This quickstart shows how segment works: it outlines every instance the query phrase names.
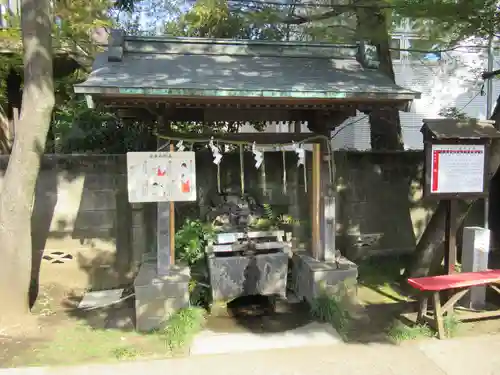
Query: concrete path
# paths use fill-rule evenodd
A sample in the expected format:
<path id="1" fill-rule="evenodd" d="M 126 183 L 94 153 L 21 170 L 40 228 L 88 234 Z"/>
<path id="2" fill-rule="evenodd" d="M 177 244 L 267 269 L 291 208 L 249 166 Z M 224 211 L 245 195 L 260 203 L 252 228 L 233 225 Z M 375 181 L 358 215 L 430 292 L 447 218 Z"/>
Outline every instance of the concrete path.
<path id="1" fill-rule="evenodd" d="M 212 372 L 222 375 L 329 375 L 333 374 L 354 375 L 467 375 L 473 374 L 490 375 L 500 375 L 500 359 L 498 355 L 500 348 L 500 336 L 485 336 L 473 338 L 441 341 L 434 340 L 418 343 L 410 343 L 399 346 L 383 344 L 351 344 L 316 347 L 260 351 L 233 354 L 197 356 L 179 359 L 152 361 L 141 361 L 108 365 L 95 365 L 60 368 L 24 368 L 0 370 L 0 375 L 98 375 L 108 374 L 135 375 L 139 374 L 156 375 L 174 374 L 179 375 L 205 375 Z"/>
<path id="2" fill-rule="evenodd" d="M 245 331 L 241 332 L 223 333 L 215 332 L 208 329 L 198 334 L 191 346 L 190 351 L 191 355 L 201 355 L 220 354 L 239 353 L 253 351 L 306 347 L 313 347 L 339 345 L 345 344 L 338 333 L 329 324 L 313 322 L 304 326 L 284 332 L 270 333 L 256 333 Z"/>
<path id="3" fill-rule="evenodd" d="M 473 374 L 490 375 L 495 375 L 500 374 L 500 356 L 495 353 L 500 353 L 500 335 L 491 335 L 455 340 L 431 340 L 419 343 L 417 347 L 423 353 L 447 374 L 458 375 L 469 375 Z"/>

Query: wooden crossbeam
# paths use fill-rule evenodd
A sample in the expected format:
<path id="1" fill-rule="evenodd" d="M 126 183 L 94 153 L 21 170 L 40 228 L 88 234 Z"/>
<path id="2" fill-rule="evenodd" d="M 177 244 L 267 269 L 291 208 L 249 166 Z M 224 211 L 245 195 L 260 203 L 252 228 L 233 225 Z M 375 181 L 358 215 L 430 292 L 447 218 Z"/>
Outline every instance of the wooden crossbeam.
<path id="1" fill-rule="evenodd" d="M 441 304 L 440 293 L 439 291 L 429 292 L 422 293 L 419 300 L 419 308 L 417 318 L 417 323 L 427 323 L 438 332 L 438 339 L 445 339 L 446 335 L 444 323 L 444 316 L 447 314 L 452 313 L 456 304 L 470 291 L 471 287 L 455 290 L 451 297 L 443 304 Z M 465 314 L 460 314 L 459 321 L 465 321 L 475 319 L 482 319 L 496 317 L 500 317 L 500 310 L 493 310 L 491 311 L 484 311 Z M 432 295 L 433 303 L 433 315 L 429 316 L 427 312 L 429 295 Z M 500 293 L 500 288 L 493 284 L 487 284 L 487 286 Z"/>
<path id="2" fill-rule="evenodd" d="M 222 142 L 246 143 L 250 143 L 254 142 L 261 145 L 280 145 L 303 142 L 310 143 L 317 143 L 324 141 L 325 137 L 320 136 L 310 133 L 269 133 L 265 132 L 237 133 L 226 133 L 222 134 L 216 133 L 194 134 L 174 133 L 161 134 L 157 135 L 161 138 L 176 140 L 183 140 L 187 142 L 208 142 L 211 137 Z"/>

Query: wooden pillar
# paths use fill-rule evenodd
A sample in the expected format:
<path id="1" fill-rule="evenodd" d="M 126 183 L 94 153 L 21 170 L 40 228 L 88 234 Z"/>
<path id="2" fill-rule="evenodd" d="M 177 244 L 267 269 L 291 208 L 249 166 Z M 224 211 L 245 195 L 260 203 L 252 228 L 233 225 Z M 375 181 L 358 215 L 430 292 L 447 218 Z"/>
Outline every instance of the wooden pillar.
<path id="1" fill-rule="evenodd" d="M 169 209 L 170 211 L 170 253 L 169 264 L 174 266 L 175 262 L 175 204 L 171 200 Z M 174 152 L 175 148 L 173 143 L 170 143 L 170 152 Z"/>
<path id="2" fill-rule="evenodd" d="M 447 212 L 445 222 L 445 239 L 444 243 L 445 251 L 444 255 L 445 267 L 445 274 L 452 274 L 456 272 L 455 267 L 457 258 L 456 239 L 457 230 L 458 230 L 456 218 L 458 209 L 458 203 L 457 199 L 450 199 L 446 201 L 447 207 Z"/>
<path id="3" fill-rule="evenodd" d="M 302 220 L 301 209 L 300 201 L 304 198 L 300 195 L 302 194 L 299 188 L 300 182 L 299 172 L 298 168 L 290 168 L 287 170 L 287 174 L 289 177 L 290 184 L 293 188 L 286 193 L 289 194 L 291 206 L 291 216 L 295 219 L 293 220 L 292 235 L 292 249 L 296 250 L 299 246 L 303 237 L 304 232 L 303 232 L 301 227 L 300 220 Z M 301 134 L 301 129 L 302 123 L 299 121 L 293 121 L 293 130 L 295 134 Z"/>
<path id="4" fill-rule="evenodd" d="M 320 143 L 313 143 L 312 164 L 312 174 L 311 193 L 312 199 L 311 220 L 311 224 L 312 231 L 311 236 L 312 240 L 311 243 L 312 255 L 316 260 L 321 260 L 322 249 L 321 232 L 321 212 L 322 214 L 321 205 L 321 166 L 322 162 L 321 151 L 321 147 Z"/>

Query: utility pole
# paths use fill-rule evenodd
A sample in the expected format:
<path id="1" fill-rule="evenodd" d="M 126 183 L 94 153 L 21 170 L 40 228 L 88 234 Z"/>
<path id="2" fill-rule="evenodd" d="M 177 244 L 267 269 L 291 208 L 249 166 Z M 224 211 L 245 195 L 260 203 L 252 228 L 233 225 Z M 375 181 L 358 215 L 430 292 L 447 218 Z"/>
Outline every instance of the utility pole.
<path id="1" fill-rule="evenodd" d="M 487 100 L 486 113 L 486 117 L 488 120 L 491 116 L 493 111 L 493 79 L 488 79 L 486 83 L 486 94 Z M 492 72 L 494 68 L 494 55 L 493 36 L 490 36 L 488 43 L 488 69 L 487 67 L 488 72 Z"/>
<path id="2" fill-rule="evenodd" d="M 486 119 L 490 119 L 493 111 L 493 79 L 491 78 L 486 80 L 486 102 L 487 100 L 486 109 Z M 492 72 L 494 68 L 494 61 L 493 40 L 494 36 L 490 35 L 488 42 L 488 62 L 487 71 Z M 484 225 L 485 229 L 489 229 L 489 200 L 487 196 L 484 201 Z"/>

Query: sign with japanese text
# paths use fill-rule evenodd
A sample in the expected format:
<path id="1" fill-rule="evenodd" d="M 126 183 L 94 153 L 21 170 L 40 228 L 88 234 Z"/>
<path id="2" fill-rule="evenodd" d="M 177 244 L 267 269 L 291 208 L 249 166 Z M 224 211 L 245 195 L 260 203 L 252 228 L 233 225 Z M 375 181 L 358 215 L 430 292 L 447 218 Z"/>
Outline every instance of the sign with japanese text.
<path id="1" fill-rule="evenodd" d="M 195 156 L 195 152 L 129 152 L 127 155 L 127 169 L 128 195 L 130 203 L 149 202 L 171 202 L 196 201 L 196 177 Z"/>
<path id="2" fill-rule="evenodd" d="M 431 149 L 431 158 L 430 189 L 430 194 L 471 194 L 484 192 L 485 160 L 485 155 L 486 149 L 485 145 L 455 144 L 432 144 Z"/>

